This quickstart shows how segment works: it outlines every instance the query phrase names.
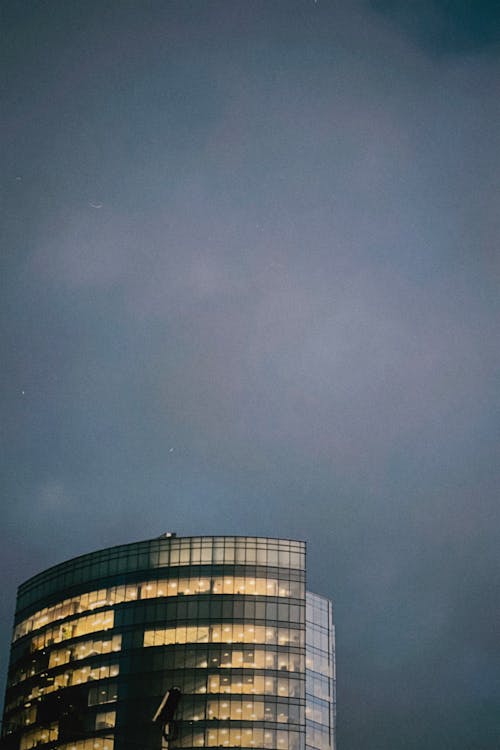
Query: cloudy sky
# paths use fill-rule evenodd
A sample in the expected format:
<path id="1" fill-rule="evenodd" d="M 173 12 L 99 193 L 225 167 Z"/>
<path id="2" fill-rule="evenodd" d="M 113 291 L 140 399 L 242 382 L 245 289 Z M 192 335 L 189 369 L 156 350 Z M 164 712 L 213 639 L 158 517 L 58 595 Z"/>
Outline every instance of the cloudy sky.
<path id="1" fill-rule="evenodd" d="M 244 533 L 305 538 L 309 543 L 309 587 L 334 599 L 337 628 L 339 750 L 497 750 L 499 745 L 500 655 L 499 433 L 500 7 L 492 0 L 299 0 L 136 0 L 3 0 L 1 27 L 2 110 L 0 319 L 2 504 L 1 684 L 3 688 L 17 584 L 32 574 L 76 554 L 173 530 L 179 534 Z"/>

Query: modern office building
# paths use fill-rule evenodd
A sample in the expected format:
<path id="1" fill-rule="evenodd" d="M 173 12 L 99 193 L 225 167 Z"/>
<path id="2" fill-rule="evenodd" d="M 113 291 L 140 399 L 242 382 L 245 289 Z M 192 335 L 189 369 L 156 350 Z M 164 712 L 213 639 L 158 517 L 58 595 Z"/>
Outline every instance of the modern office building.
<path id="1" fill-rule="evenodd" d="M 46 570 L 19 586 L 2 728 L 3 750 L 160 750 L 166 748 L 235 747 L 250 750 L 335 750 L 335 680 L 334 635 L 331 601 L 306 591 L 305 542 L 253 537 L 179 537 L 168 533 L 158 538 L 86 554 Z M 176 687 L 182 695 L 167 727 L 164 721 L 152 722 L 160 703 Z"/>

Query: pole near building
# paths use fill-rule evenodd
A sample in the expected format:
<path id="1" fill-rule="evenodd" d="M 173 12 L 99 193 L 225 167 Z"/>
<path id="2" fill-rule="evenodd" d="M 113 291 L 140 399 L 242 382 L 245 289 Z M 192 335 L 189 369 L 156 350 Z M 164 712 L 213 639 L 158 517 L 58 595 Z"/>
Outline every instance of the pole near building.
<path id="1" fill-rule="evenodd" d="M 165 741 L 167 750 L 171 739 L 175 739 L 176 733 L 176 727 L 174 718 L 181 696 L 181 690 L 177 687 L 171 687 L 165 694 L 153 717 L 152 722 L 161 724 L 162 730 L 162 736 Z"/>

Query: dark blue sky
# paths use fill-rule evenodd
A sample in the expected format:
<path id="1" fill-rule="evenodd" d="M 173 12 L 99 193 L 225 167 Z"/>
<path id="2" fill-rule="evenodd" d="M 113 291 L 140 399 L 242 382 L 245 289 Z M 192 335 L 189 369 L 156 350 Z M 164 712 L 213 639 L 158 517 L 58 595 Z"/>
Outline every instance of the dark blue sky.
<path id="1" fill-rule="evenodd" d="M 3 685 L 17 584 L 50 564 L 95 548 L 155 536 L 170 528 L 180 534 L 242 533 L 298 537 L 309 541 L 309 586 L 335 600 L 337 626 L 339 750 L 498 750 L 500 727 L 499 569 L 499 331 L 500 11 L 498 3 L 384 0 L 339 2 L 183 2 L 3 1 L 1 11 L 2 126 L 0 267 L 2 524 L 1 664 Z"/>

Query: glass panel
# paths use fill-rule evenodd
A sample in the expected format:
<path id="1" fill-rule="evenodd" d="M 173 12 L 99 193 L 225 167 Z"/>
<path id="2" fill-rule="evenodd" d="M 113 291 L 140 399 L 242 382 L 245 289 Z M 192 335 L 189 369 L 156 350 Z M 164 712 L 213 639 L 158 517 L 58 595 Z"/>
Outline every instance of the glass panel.
<path id="1" fill-rule="evenodd" d="M 263 596 L 298 597 L 303 595 L 303 585 L 297 582 L 288 582 L 269 579 L 226 575 L 214 577 L 211 583 L 209 576 L 200 576 L 196 578 L 182 578 L 174 580 L 152 580 L 126 586 L 119 586 L 96 590 L 64 601 L 52 607 L 43 609 L 16 625 L 14 632 L 14 641 L 26 634 L 39 629 L 57 620 L 66 618 L 79 613 L 126 601 L 134 601 L 139 598 L 148 599 L 166 596 L 189 595 L 212 592 L 218 594 L 253 594 Z"/>

